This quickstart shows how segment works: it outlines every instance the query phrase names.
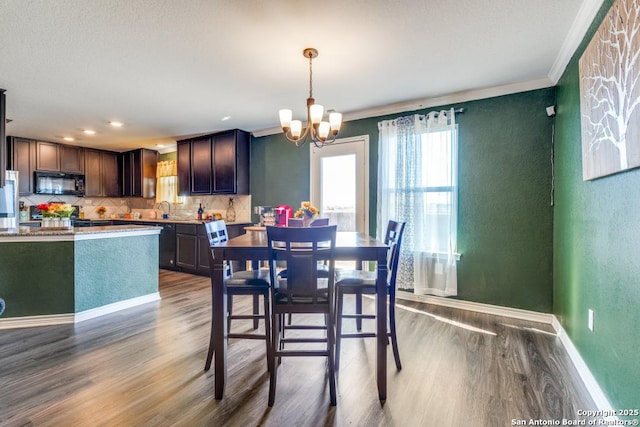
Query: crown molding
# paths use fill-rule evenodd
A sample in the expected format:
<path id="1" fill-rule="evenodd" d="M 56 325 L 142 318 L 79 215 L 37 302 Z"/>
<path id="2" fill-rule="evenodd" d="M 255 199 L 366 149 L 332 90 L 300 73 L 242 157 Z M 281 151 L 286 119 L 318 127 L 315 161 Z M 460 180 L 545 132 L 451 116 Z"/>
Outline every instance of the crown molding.
<path id="1" fill-rule="evenodd" d="M 455 93 L 438 97 L 418 99 L 391 104 L 343 114 L 343 122 L 387 115 L 447 105 L 489 98 L 506 95 L 549 87 L 554 85 L 548 78 L 504 85 L 493 87 Z M 283 128 L 277 127 L 253 131 L 252 133 L 254 137 L 259 137 L 281 133 Z"/>
<path id="2" fill-rule="evenodd" d="M 548 76 L 553 85 L 557 84 L 574 54 L 582 41 L 585 35 L 605 0 L 584 0 L 581 5 L 557 56 L 549 72 Z"/>

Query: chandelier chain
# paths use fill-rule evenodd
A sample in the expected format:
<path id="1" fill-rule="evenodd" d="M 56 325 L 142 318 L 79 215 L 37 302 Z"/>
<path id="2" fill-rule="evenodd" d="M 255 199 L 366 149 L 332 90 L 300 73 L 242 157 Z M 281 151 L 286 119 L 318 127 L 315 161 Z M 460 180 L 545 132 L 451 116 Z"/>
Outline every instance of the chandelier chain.
<path id="1" fill-rule="evenodd" d="M 309 97 L 312 98 L 313 98 L 313 87 L 312 62 L 313 57 L 312 53 L 309 53 L 309 70 L 310 68 L 309 77 Z"/>

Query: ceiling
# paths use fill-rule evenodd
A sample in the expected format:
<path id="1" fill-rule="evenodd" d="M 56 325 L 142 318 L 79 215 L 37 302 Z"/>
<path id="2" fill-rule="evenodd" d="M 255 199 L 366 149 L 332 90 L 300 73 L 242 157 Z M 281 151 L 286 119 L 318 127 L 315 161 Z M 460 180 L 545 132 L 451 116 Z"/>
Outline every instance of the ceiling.
<path id="1" fill-rule="evenodd" d="M 320 54 L 313 62 L 313 86 L 316 102 L 342 113 L 349 120 L 555 85 L 603 0 L 395 0 L 272 0 L 1 0 L 0 11 L 0 87 L 7 90 L 7 134 L 63 142 L 62 136 L 74 136 L 74 144 L 118 151 L 167 144 L 188 136 L 239 127 L 260 136 L 277 131 L 279 108 L 293 108 L 295 117 L 302 118 L 309 89 L 308 60 L 301 55 L 305 47 L 316 47 Z M 110 128 L 108 121 L 123 121 L 123 128 Z M 93 137 L 82 134 L 83 128 L 97 131 Z"/>

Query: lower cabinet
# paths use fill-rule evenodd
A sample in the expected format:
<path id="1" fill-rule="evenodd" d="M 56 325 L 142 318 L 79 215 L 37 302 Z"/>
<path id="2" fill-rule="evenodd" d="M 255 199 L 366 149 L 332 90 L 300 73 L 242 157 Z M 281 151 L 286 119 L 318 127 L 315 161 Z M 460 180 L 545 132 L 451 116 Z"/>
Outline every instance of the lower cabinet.
<path id="1" fill-rule="evenodd" d="M 176 242 L 176 266 L 186 272 L 204 275 L 209 275 L 209 242 L 203 225 L 189 224 L 175 224 Z M 235 224 L 227 225 L 227 232 L 230 239 L 245 233 L 244 227 L 251 224 Z M 242 266 L 236 266 L 234 262 L 234 269 L 242 269 Z"/>

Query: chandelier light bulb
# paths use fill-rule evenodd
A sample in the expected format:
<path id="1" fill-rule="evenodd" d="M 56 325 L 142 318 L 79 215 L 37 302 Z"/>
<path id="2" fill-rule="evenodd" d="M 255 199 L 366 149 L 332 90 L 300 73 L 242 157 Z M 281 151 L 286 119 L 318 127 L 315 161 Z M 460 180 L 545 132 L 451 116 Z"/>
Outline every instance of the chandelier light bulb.
<path id="1" fill-rule="evenodd" d="M 335 135 L 337 135 L 340 129 L 342 120 L 342 114 L 337 112 L 331 112 L 329 116 L 329 120 L 332 133 Z"/>
<path id="2" fill-rule="evenodd" d="M 319 124 L 322 120 L 324 109 L 325 108 L 321 105 L 317 104 L 314 104 L 309 107 L 309 111 L 310 119 L 312 124 Z"/>
<path id="3" fill-rule="evenodd" d="M 279 115 L 281 126 L 285 132 L 289 129 L 291 124 L 292 118 L 292 110 L 288 109 L 282 109 L 279 111 Z"/>
<path id="4" fill-rule="evenodd" d="M 296 140 L 300 138 L 302 131 L 302 122 L 299 120 L 292 120 L 290 123 L 290 128 L 293 139 Z"/>
<path id="5" fill-rule="evenodd" d="M 326 121 L 322 121 L 319 125 L 318 134 L 320 140 L 324 142 L 327 138 L 329 134 L 330 128 L 330 123 Z"/>

